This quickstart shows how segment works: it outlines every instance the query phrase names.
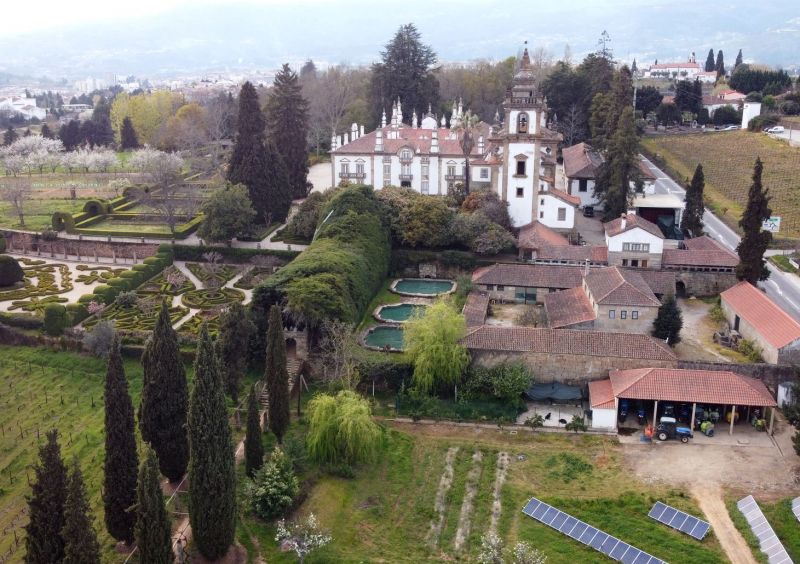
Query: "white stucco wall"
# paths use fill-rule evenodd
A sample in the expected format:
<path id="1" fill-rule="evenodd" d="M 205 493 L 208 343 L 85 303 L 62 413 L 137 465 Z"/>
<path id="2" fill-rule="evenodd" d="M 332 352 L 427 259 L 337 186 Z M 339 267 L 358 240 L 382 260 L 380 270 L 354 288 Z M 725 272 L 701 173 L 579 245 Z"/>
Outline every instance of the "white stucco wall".
<path id="1" fill-rule="evenodd" d="M 594 180 L 587 180 L 587 190 L 584 192 L 580 192 L 580 179 L 567 179 L 569 188 L 566 192 L 581 199 L 580 208 L 587 206 L 585 205 L 593 206 L 598 209 L 598 201 L 594 194 L 594 188 L 595 184 Z"/>
<path id="2" fill-rule="evenodd" d="M 540 193 L 536 196 L 539 198 L 539 215 L 536 219 L 548 227 L 560 229 L 571 229 L 575 224 L 575 208 L 571 205 L 559 199 L 549 195 Z M 565 209 L 565 221 L 558 221 L 558 210 L 561 208 Z"/>
<path id="3" fill-rule="evenodd" d="M 659 238 L 652 234 L 638 227 L 612 237 L 610 237 L 606 234 L 606 242 L 609 252 L 623 252 L 623 243 L 646 243 L 650 245 L 649 250 L 649 254 L 655 254 L 660 255 L 663 250 L 663 239 Z"/>
<path id="4" fill-rule="evenodd" d="M 592 428 L 607 429 L 615 429 L 617 425 L 617 413 L 616 409 L 592 409 L 592 415 L 591 426 Z"/>
<path id="5" fill-rule="evenodd" d="M 535 191 L 534 186 L 534 174 L 535 160 L 539 155 L 534 155 L 535 147 L 534 143 L 510 143 L 506 160 L 505 172 L 508 191 L 509 213 L 516 227 L 530 223 L 532 219 L 532 211 L 534 204 Z M 517 155 L 525 155 L 526 175 L 522 177 L 516 177 Z M 521 197 L 517 195 L 518 188 L 522 188 L 523 193 Z"/>

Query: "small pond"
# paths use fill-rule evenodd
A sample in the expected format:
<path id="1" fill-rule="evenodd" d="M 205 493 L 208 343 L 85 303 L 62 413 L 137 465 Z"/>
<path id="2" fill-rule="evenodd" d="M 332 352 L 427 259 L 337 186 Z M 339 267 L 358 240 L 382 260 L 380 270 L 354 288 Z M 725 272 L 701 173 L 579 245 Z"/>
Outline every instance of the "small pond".
<path id="1" fill-rule="evenodd" d="M 403 304 L 389 305 L 382 305 L 377 314 L 379 319 L 388 321 L 401 322 L 407 321 L 415 312 L 420 312 L 427 306 L 407 303 L 401 303 Z"/>
<path id="2" fill-rule="evenodd" d="M 455 282 L 447 280 L 413 279 L 399 279 L 393 283 L 391 289 L 398 294 L 407 295 L 418 295 L 431 296 L 439 294 L 449 293 L 455 290 Z"/>
<path id="3" fill-rule="evenodd" d="M 394 349 L 403 350 L 403 330 L 395 326 L 378 326 L 369 330 L 364 339 L 364 343 L 368 346 L 382 348 L 388 344 Z"/>

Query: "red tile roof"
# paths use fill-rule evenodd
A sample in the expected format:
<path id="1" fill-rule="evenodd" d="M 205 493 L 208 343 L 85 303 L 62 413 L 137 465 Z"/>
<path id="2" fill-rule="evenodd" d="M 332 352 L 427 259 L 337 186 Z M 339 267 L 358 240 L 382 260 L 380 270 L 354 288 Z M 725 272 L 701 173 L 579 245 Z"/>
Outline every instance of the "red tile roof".
<path id="1" fill-rule="evenodd" d="M 596 317 L 591 305 L 585 293 L 581 287 L 575 288 L 547 294 L 544 297 L 544 306 L 550 321 L 550 328 L 562 328 L 577 324 L 595 320 Z"/>
<path id="2" fill-rule="evenodd" d="M 662 256 L 662 264 L 666 266 L 700 266 L 733 268 L 739 264 L 739 257 L 735 254 L 713 239 L 705 235 L 700 237 L 684 240 L 685 249 L 664 249 Z"/>
<path id="3" fill-rule="evenodd" d="M 713 250 L 726 249 L 722 245 L 713 239 L 706 235 L 701 236 L 684 240 L 684 244 L 687 249 L 696 250 Z"/>
<path id="4" fill-rule="evenodd" d="M 586 143 L 581 143 L 563 149 L 562 154 L 564 165 L 565 176 L 569 178 L 573 178 L 594 179 L 598 167 L 602 164 L 603 160 L 602 156 L 596 150 Z"/>
<path id="5" fill-rule="evenodd" d="M 676 280 L 674 271 L 667 271 L 657 270 L 646 268 L 639 268 L 634 270 L 644 281 L 653 293 L 659 295 L 664 295 L 670 293 L 674 294 Z"/>
<path id="6" fill-rule="evenodd" d="M 473 273 L 472 280 L 475 284 L 501 285 L 540 288 L 555 288 L 564 289 L 577 287 L 582 285 L 582 279 L 583 267 L 577 266 L 524 264 L 509 264 L 500 263 L 478 269 Z"/>
<path id="7" fill-rule="evenodd" d="M 539 248 L 537 254 L 537 258 L 545 260 L 561 260 L 581 262 L 590 261 L 590 263 L 608 263 L 608 248 L 604 246 L 580 246 L 576 245 L 564 246 L 552 246 L 546 245 Z"/>
<path id="8" fill-rule="evenodd" d="M 616 409 L 615 397 L 610 379 L 605 380 L 600 380 L 590 381 L 588 385 L 589 389 L 590 407 L 593 409 Z"/>
<path id="9" fill-rule="evenodd" d="M 759 380 L 730 372 L 718 371 L 671 369 L 664 368 L 649 368 L 629 370 L 610 370 L 610 381 L 615 397 L 630 399 L 655 400 L 682 402 L 692 402 L 744 406 L 776 406 L 777 404 L 763 383 Z"/>
<path id="10" fill-rule="evenodd" d="M 735 286 L 721 293 L 722 300 L 730 305 L 740 317 L 744 319 L 775 348 L 780 349 L 800 339 L 800 325 L 757 288 L 743 281 Z"/>
<path id="11" fill-rule="evenodd" d="M 545 192 L 540 192 L 540 194 L 548 195 L 548 194 L 576 207 L 580 205 L 581 201 L 579 197 L 571 195 L 561 190 L 554 188 L 549 188 L 549 190 Z"/>
<path id="12" fill-rule="evenodd" d="M 639 228 L 659 238 L 664 239 L 662 232 L 655 224 L 643 218 L 637 214 L 625 214 L 626 224 L 624 228 L 622 226 L 622 218 L 617 218 L 603 224 L 606 234 L 611 237 L 621 234 L 635 228 Z"/>
<path id="13" fill-rule="evenodd" d="M 531 352 L 548 354 L 564 354 L 588 356 L 639 359 L 654 361 L 676 361 L 676 357 L 666 344 L 647 335 L 563 329 L 546 329 L 538 328 L 494 326 L 485 325 L 471 330 L 460 342 L 469 349 L 514 352 Z"/>
<path id="14" fill-rule="evenodd" d="M 640 158 L 638 162 L 641 172 L 643 180 L 648 181 L 656 181 L 657 179 L 656 175 L 654 174 L 644 161 Z"/>
<path id="15" fill-rule="evenodd" d="M 415 129 L 404 124 L 398 129 L 399 139 L 387 139 L 388 133 L 393 131 L 390 124 L 383 128 L 383 143 L 384 149 L 383 154 L 395 154 L 404 146 L 409 146 L 416 152 L 418 148 L 421 155 L 430 155 L 431 138 L 433 130 L 425 129 Z M 359 154 L 374 154 L 376 131 L 372 131 L 347 144 L 333 151 L 338 155 Z M 438 129 L 438 136 L 439 154 L 447 156 L 464 157 L 458 138 L 448 139 L 450 129 Z M 471 153 L 471 157 L 481 157 L 476 142 Z M 482 130 L 488 132 L 490 127 L 488 124 L 481 122 Z"/>
<path id="16" fill-rule="evenodd" d="M 688 63 L 675 63 L 655 64 L 651 65 L 649 70 L 661 70 L 669 68 L 688 68 L 686 69 L 695 68 L 700 68 L 699 63 Z"/>
<path id="17" fill-rule="evenodd" d="M 520 227 L 518 238 L 518 247 L 526 249 L 538 249 L 544 245 L 555 246 L 569 246 L 569 241 L 564 237 L 550 228 L 535 220 L 532 222 Z"/>
<path id="18" fill-rule="evenodd" d="M 636 271 L 622 269 L 616 267 L 593 269 L 584 279 L 594 301 L 602 305 L 638 306 L 643 307 L 660 307 L 660 303 L 642 277 Z"/>
<path id="19" fill-rule="evenodd" d="M 467 327 L 472 327 L 484 325 L 490 299 L 488 293 L 480 291 L 472 291 L 468 296 L 462 312 L 464 314 Z"/>

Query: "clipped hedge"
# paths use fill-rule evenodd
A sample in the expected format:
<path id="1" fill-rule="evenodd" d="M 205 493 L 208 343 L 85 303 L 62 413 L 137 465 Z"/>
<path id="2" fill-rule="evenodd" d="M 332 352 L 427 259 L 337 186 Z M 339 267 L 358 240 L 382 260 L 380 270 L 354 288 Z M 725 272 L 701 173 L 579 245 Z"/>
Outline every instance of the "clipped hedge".
<path id="1" fill-rule="evenodd" d="M 117 277 L 118 278 L 112 278 L 108 281 L 108 285 L 115 289 L 118 293 L 121 292 L 130 290 L 130 281 L 126 279 Z"/>
<path id="2" fill-rule="evenodd" d="M 41 316 L 19 313 L 0 313 L 0 324 L 21 329 L 30 330 L 41 330 L 44 324 L 44 320 Z"/>
<path id="3" fill-rule="evenodd" d="M 204 262 L 202 255 L 208 252 L 218 252 L 225 260 L 225 262 L 242 263 L 247 262 L 254 257 L 262 255 L 270 255 L 291 261 L 300 255 L 301 251 L 291 251 L 267 249 L 237 248 L 220 246 L 192 246 L 175 244 L 173 248 L 175 260 L 194 262 Z"/>
<path id="4" fill-rule="evenodd" d="M 5 237 L 1 234 L 0 235 L 0 253 L 4 253 L 6 249 L 6 245 L 7 245 Z"/>
<path id="5" fill-rule="evenodd" d="M 102 298 L 94 301 L 101 301 L 106 304 L 112 303 L 115 299 L 119 292 L 118 290 L 108 285 L 97 285 L 93 290 L 93 295 Z"/>
<path id="6" fill-rule="evenodd" d="M 24 279 L 24 272 L 16 259 L 7 255 L 0 255 L 0 288 L 10 287 Z"/>
<path id="7" fill-rule="evenodd" d="M 58 304 L 49 304 L 44 311 L 44 329 L 47 334 L 51 336 L 58 336 L 62 334 L 65 327 L 68 326 L 68 321 L 67 310 L 65 306 Z"/>
<path id="8" fill-rule="evenodd" d="M 74 326 L 86 319 L 90 314 L 88 310 L 87 306 L 82 303 L 75 304 L 70 304 L 66 305 L 66 311 L 68 315 L 70 324 Z"/>

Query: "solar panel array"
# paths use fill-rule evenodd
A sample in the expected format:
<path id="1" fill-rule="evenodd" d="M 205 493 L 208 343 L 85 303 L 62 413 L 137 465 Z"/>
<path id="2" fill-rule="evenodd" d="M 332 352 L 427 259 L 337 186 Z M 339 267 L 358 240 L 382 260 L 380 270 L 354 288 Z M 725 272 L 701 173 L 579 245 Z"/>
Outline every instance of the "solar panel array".
<path id="1" fill-rule="evenodd" d="M 800 519 L 800 497 L 796 498 L 792 501 L 792 510 L 795 516 L 799 521 Z"/>
<path id="2" fill-rule="evenodd" d="M 649 517 L 689 535 L 699 540 L 703 538 L 710 528 L 710 524 L 669 506 L 661 502 L 657 502 L 650 512 Z"/>
<path id="3" fill-rule="evenodd" d="M 769 564 L 792 564 L 792 561 L 782 544 L 763 514 L 763 513 L 751 494 L 738 502 L 737 507 L 743 513 L 749 524 L 753 532 L 759 540 L 760 546 L 760 550 L 768 556 Z"/>
<path id="4" fill-rule="evenodd" d="M 608 556 L 614 560 L 628 564 L 666 564 L 665 562 L 591 526 L 535 498 L 531 499 L 523 509 L 523 513 L 544 524 Z"/>

